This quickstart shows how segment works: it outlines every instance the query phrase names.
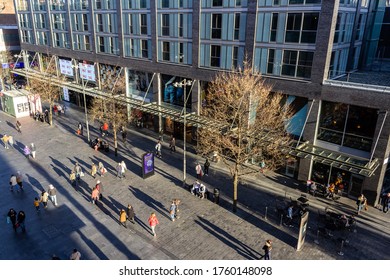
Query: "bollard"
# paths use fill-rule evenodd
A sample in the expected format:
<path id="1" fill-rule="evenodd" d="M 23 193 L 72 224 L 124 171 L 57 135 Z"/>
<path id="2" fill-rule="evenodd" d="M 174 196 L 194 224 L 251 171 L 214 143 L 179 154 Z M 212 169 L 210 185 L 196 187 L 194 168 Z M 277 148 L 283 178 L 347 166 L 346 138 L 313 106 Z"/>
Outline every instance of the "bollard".
<path id="1" fill-rule="evenodd" d="M 317 231 L 316 239 L 314 241 L 315 244 L 319 245 L 319 228 Z"/>
<path id="2" fill-rule="evenodd" d="M 344 240 L 341 240 L 340 252 L 339 250 L 338 255 L 343 256 L 344 254 L 342 251 L 344 244 Z"/>
<path id="3" fill-rule="evenodd" d="M 265 212 L 265 220 L 267 220 L 267 215 L 268 207 L 266 205 Z"/>

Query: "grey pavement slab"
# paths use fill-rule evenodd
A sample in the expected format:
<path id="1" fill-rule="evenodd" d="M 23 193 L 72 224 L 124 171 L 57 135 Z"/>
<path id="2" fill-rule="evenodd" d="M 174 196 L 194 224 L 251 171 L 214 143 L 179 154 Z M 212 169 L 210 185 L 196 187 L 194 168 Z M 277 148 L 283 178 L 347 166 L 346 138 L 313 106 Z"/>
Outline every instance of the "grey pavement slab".
<path id="1" fill-rule="evenodd" d="M 216 185 L 221 191 L 221 201 L 219 206 L 210 200 L 201 200 L 191 195 L 182 185 L 182 143 L 178 141 L 177 153 L 170 154 L 165 142 L 162 160 L 156 159 L 156 175 L 144 180 L 141 176 L 141 156 L 145 151 L 153 150 L 158 135 L 148 130 L 130 128 L 127 142 L 119 144 L 119 154 L 116 158 L 111 149 L 110 153 L 97 152 L 90 148 L 85 138 L 77 136 L 75 132 L 78 121 L 83 119 L 82 111 L 71 107 L 65 116 L 55 117 L 53 128 L 29 118 L 22 118 L 22 134 L 18 134 L 12 126 L 16 119 L 0 112 L 0 134 L 12 134 L 17 142 L 17 148 L 8 150 L 0 146 L 0 175 L 2 190 L 0 209 L 5 225 L 0 230 L 4 242 L 0 246 L 0 259 L 49 259 L 53 253 L 67 259 L 74 246 L 80 250 L 83 259 L 159 259 L 201 259 L 260 259 L 264 241 L 271 238 L 274 242 L 273 259 L 389 259 L 389 217 L 373 207 L 358 217 L 358 232 L 350 234 L 348 245 L 343 248 L 344 256 L 337 255 L 341 245 L 337 238 L 319 237 L 319 245 L 315 244 L 318 215 L 327 206 L 336 211 L 349 214 L 354 211 L 354 202 L 343 196 L 338 202 L 310 197 L 310 214 L 308 234 L 303 249 L 297 253 L 295 249 L 298 227 L 290 228 L 280 225 L 280 219 L 276 211 L 276 200 L 295 199 L 302 195 L 300 183 L 277 173 L 248 177 L 242 180 L 239 190 L 239 208 L 236 214 L 231 212 L 231 182 L 223 165 L 213 163 L 210 169 L 210 176 L 203 178 L 211 192 Z M 90 203 L 90 193 L 96 181 L 88 174 L 92 163 L 102 161 L 110 172 L 104 178 L 96 177 L 104 183 L 104 199 L 97 206 Z M 47 188 L 48 184 L 53 184 L 58 190 L 58 208 L 50 204 L 37 215 L 33 206 L 33 200 L 42 188 Z M 6 213 L 11 206 L 27 213 L 27 234 L 14 233 L 10 225 L 5 224 Z M 8 189 L 9 175 L 18 170 L 23 172 L 25 180 L 25 192 L 12 194 Z M 128 229 L 118 224 L 119 209 L 125 208 L 129 202 L 133 205 L 136 213 L 137 221 L 135 225 L 128 223 Z M 72 187 L 67 176 L 77 160 L 86 174 L 79 189 Z M 173 222 L 169 220 L 168 208 L 173 197 L 181 199 L 180 218 Z M 37 145 L 37 159 L 26 160 L 21 151 L 23 145 L 32 142 Z M 193 181 L 195 162 L 201 159 L 194 153 L 188 152 L 188 183 Z M 157 237 L 152 237 L 147 221 L 150 212 L 155 212 L 160 222 L 156 229 Z M 125 160 L 128 169 L 125 180 L 116 178 L 115 167 L 117 161 Z M 99 130 L 91 126 L 91 138 L 95 137 Z M 267 206 L 267 220 L 264 214 Z"/>

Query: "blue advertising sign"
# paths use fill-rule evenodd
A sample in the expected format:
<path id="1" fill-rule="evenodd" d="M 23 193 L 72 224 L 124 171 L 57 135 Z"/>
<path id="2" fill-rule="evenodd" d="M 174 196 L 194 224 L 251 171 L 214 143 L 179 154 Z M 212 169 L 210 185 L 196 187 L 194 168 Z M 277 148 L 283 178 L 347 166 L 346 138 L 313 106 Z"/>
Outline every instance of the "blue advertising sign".
<path id="1" fill-rule="evenodd" d="M 154 175 L 154 154 L 151 152 L 143 154 L 142 159 L 143 157 L 142 164 L 142 169 L 143 177 L 144 179 Z"/>

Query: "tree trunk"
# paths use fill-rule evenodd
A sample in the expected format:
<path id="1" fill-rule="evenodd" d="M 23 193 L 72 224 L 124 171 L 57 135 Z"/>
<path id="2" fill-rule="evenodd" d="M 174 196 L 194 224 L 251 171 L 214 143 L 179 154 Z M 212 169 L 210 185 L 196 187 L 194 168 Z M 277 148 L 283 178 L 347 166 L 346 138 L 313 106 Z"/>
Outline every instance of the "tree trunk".
<path id="1" fill-rule="evenodd" d="M 118 155 L 117 150 L 118 150 L 117 145 L 117 131 L 116 126 L 113 127 L 114 141 L 114 146 L 115 156 L 116 156 Z"/>
<path id="2" fill-rule="evenodd" d="M 51 127 L 53 122 L 52 117 L 53 119 L 52 112 L 52 104 L 50 104 L 49 109 L 49 124 Z"/>
<path id="3" fill-rule="evenodd" d="M 234 213 L 237 212 L 237 208 L 238 186 L 238 171 L 236 168 L 235 173 L 233 176 L 233 211 Z"/>

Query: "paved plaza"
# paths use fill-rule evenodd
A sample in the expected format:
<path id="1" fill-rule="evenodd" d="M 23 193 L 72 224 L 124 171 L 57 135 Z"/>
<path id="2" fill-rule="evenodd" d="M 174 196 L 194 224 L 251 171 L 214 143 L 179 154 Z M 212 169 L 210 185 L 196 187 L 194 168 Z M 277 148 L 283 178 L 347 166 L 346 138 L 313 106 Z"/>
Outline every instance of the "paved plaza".
<path id="1" fill-rule="evenodd" d="M 298 233 L 298 227 L 286 227 L 280 224 L 280 217 L 276 211 L 276 204 L 300 197 L 305 187 L 296 180 L 271 172 L 246 178 L 240 183 L 238 213 L 231 212 L 232 183 L 222 163 L 212 163 L 209 176 L 203 179 L 211 193 L 215 187 L 220 189 L 221 196 L 219 205 L 208 199 L 201 200 L 182 187 L 183 165 L 182 142 L 177 141 L 177 152 L 170 154 L 167 142 L 163 143 L 162 159 L 155 159 L 156 174 L 148 179 L 142 179 L 141 157 L 144 152 L 153 150 L 158 136 L 152 131 L 130 126 L 126 143 L 119 143 L 118 157 L 113 154 L 112 145 L 109 153 L 95 151 L 87 144 L 85 128 L 83 138 L 75 134 L 78 122 L 84 120 L 83 111 L 70 105 L 65 116 L 56 116 L 52 127 L 28 117 L 20 119 L 22 126 L 22 135 L 14 128 L 15 118 L 0 112 L 0 134 L 11 134 L 16 141 L 15 149 L 4 150 L 4 146 L 0 146 L 0 168 L 1 196 L 0 211 L 4 221 L 1 227 L 0 259 L 41 260 L 50 259 L 53 253 L 66 260 L 74 247 L 82 253 L 82 259 L 104 259 L 123 260 L 128 259 L 159 260 L 172 259 L 188 260 L 197 259 L 202 260 L 215 259 L 244 260 L 260 259 L 265 239 L 273 239 L 272 259 L 318 260 L 323 259 L 390 259 L 389 215 L 372 207 L 357 217 L 357 230 L 345 236 L 337 235 L 331 236 L 317 235 L 319 213 L 323 213 L 326 207 L 336 212 L 350 214 L 355 212 L 355 201 L 345 197 L 335 201 L 309 196 L 309 226 L 304 247 L 299 252 L 295 249 Z M 33 203 L 34 197 L 39 196 L 42 189 L 48 189 L 48 184 L 53 184 L 57 189 L 58 208 L 48 203 L 48 208 L 36 213 Z M 11 225 L 6 224 L 6 214 L 11 207 L 26 212 L 26 233 L 14 233 Z M 118 223 L 119 211 L 129 203 L 133 205 L 136 213 L 136 224 L 128 223 L 128 229 Z M 203 164 L 205 160 L 194 154 L 194 148 L 190 147 L 187 156 L 187 182 L 192 183 L 195 179 L 195 165 L 198 160 Z M 75 161 L 79 163 L 86 174 L 79 189 L 72 187 L 68 178 Z M 19 170 L 24 174 L 25 192 L 9 192 L 9 176 Z M 101 180 L 104 186 L 103 200 L 96 206 L 90 203 L 90 193 L 97 179 Z M 104 178 L 93 179 L 89 174 L 91 164 L 102 161 L 109 172 Z M 181 199 L 180 218 L 172 222 L 169 217 L 170 201 L 175 198 Z M 37 149 L 37 159 L 26 159 L 22 152 L 23 146 L 34 142 Z M 147 220 L 151 212 L 155 212 L 160 223 L 156 228 L 157 237 L 152 237 Z M 128 170 L 124 179 L 116 178 L 115 164 L 123 159 L 126 163 Z M 99 132 L 96 126 L 91 126 L 91 139 L 95 138 Z M 341 239 L 350 241 L 341 247 Z"/>

